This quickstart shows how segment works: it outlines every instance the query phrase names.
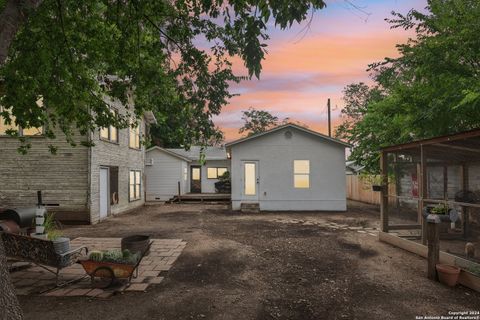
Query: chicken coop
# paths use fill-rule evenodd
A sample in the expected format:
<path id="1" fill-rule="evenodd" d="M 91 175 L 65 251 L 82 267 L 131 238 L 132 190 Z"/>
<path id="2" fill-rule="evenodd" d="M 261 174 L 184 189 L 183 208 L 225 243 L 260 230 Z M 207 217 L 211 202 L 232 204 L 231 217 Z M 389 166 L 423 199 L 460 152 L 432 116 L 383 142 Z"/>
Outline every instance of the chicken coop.
<path id="1" fill-rule="evenodd" d="M 430 213 L 443 215 L 440 230 L 440 243 L 441 257 L 449 262 L 472 269 L 478 268 L 480 261 L 480 129 L 451 135 L 438 137 L 388 147 L 381 149 L 381 228 L 380 239 L 403 247 L 418 254 L 424 255 L 426 240 L 425 217 Z"/>

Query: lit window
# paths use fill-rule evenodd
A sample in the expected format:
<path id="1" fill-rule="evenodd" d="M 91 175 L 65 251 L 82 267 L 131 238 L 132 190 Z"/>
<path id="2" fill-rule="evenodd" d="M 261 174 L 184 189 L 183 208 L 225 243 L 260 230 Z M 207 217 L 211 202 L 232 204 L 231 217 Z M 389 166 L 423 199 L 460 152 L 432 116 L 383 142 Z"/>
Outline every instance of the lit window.
<path id="1" fill-rule="evenodd" d="M 310 161 L 308 160 L 294 160 L 294 187 L 297 188 L 309 188 L 310 186 L 309 182 L 310 166 Z"/>
<path id="2" fill-rule="evenodd" d="M 0 115 L 0 135 L 9 135 L 6 133 L 10 130 L 16 130 L 20 136 L 38 136 L 43 134 L 43 127 L 35 128 L 36 127 L 28 128 L 22 128 L 16 125 L 15 122 L 15 117 L 12 115 L 10 115 L 11 124 L 7 124 L 4 118 Z M 7 111 L 2 108 L 1 106 L 0 108 L 0 112 Z"/>
<path id="3" fill-rule="evenodd" d="M 139 170 L 131 170 L 129 174 L 129 200 L 132 201 L 141 199 L 141 171 Z"/>
<path id="4" fill-rule="evenodd" d="M 226 172 L 229 170 L 226 168 L 220 167 L 222 168 L 210 167 L 212 168 L 207 168 L 207 178 L 210 179 L 217 179 L 221 176 Z"/>
<path id="5" fill-rule="evenodd" d="M 132 148 L 136 149 L 140 149 L 140 129 L 139 124 L 134 121 L 132 121 L 129 130 L 129 147 Z"/>
<path id="6" fill-rule="evenodd" d="M 103 140 L 107 140 L 113 142 L 118 143 L 118 128 L 117 128 L 113 126 L 109 126 L 108 128 L 100 128 L 100 138 Z M 117 112 L 115 109 L 111 109 L 111 110 L 116 116 Z"/>

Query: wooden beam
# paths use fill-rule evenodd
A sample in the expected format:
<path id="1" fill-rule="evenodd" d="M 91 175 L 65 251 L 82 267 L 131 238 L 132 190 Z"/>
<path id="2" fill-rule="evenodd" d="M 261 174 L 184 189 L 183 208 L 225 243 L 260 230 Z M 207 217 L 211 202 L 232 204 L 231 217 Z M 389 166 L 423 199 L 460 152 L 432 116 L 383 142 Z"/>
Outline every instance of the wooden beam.
<path id="1" fill-rule="evenodd" d="M 428 266 L 427 275 L 430 280 L 437 280 L 437 276 L 436 267 L 439 261 L 440 250 L 439 237 L 439 232 L 440 220 L 437 216 L 437 221 L 427 221 L 427 244 L 428 252 L 427 256 Z"/>
<path id="2" fill-rule="evenodd" d="M 434 146 L 437 146 L 445 147 L 449 148 L 462 151 L 472 152 L 476 153 L 480 153 L 480 149 L 465 147 L 452 145 L 441 143 L 439 143 Z"/>
<path id="3" fill-rule="evenodd" d="M 380 168 L 381 180 L 382 189 L 380 193 L 380 200 L 381 222 L 381 230 L 384 232 L 388 232 L 388 193 L 389 195 L 388 188 L 388 166 L 387 153 L 382 151 L 380 157 Z"/>
<path id="4" fill-rule="evenodd" d="M 422 225 L 418 224 L 405 224 L 403 225 L 389 225 L 389 230 L 417 230 L 422 228 Z"/>

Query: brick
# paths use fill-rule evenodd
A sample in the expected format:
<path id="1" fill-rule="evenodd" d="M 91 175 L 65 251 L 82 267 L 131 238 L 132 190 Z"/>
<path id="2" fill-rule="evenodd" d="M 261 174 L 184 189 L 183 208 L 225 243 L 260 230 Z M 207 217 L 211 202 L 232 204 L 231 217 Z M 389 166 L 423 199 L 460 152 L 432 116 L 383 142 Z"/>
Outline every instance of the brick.
<path id="1" fill-rule="evenodd" d="M 159 271 L 145 271 L 141 273 L 141 276 L 144 277 L 157 277 L 159 273 Z"/>
<path id="2" fill-rule="evenodd" d="M 128 291 L 146 291 L 146 290 L 149 285 L 148 283 L 133 283 L 125 290 Z"/>
<path id="3" fill-rule="evenodd" d="M 137 277 L 132 279 L 131 282 L 134 283 L 140 283 L 144 282 L 146 278 L 143 276 L 139 276 Z"/>
<path id="4" fill-rule="evenodd" d="M 92 290 L 93 289 L 89 288 L 91 289 L 74 289 L 66 293 L 65 296 L 81 296 L 88 295 L 86 294 Z"/>
<path id="5" fill-rule="evenodd" d="M 95 288 L 97 289 L 93 289 L 89 291 L 86 295 L 86 296 L 95 297 L 99 295 L 104 293 L 105 291 L 101 289 Z"/>
<path id="6" fill-rule="evenodd" d="M 161 283 L 164 279 L 164 277 L 152 277 L 154 278 L 149 278 L 145 281 L 151 284 L 157 284 Z"/>
<path id="7" fill-rule="evenodd" d="M 53 290 L 48 292 L 43 295 L 48 296 L 57 296 L 55 297 L 65 296 L 71 289 L 67 288 L 69 289 L 64 288 L 60 288 L 60 289 Z"/>

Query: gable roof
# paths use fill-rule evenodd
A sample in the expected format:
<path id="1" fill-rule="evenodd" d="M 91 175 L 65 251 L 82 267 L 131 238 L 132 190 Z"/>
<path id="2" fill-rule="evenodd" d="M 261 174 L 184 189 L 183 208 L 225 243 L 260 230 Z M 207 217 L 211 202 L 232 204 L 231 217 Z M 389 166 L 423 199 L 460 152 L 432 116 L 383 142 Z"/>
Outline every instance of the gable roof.
<path id="1" fill-rule="evenodd" d="M 227 153 L 225 147 L 217 147 L 207 146 L 209 147 L 204 147 L 203 152 L 205 155 L 205 160 L 227 160 Z M 182 148 L 173 148 L 165 149 L 171 152 L 175 153 L 184 157 L 195 161 L 200 159 L 200 154 L 202 150 L 202 146 L 191 146 L 189 151 Z"/>
<path id="2" fill-rule="evenodd" d="M 304 132 L 313 136 L 327 140 L 344 146 L 345 147 L 351 147 L 351 145 L 338 139 L 333 138 L 315 131 L 309 129 L 292 123 L 286 123 L 288 124 L 278 126 L 261 133 L 256 134 L 236 140 L 226 144 L 225 146 L 228 147 L 241 143 L 272 133 L 280 130 L 286 128 L 290 127 Z"/>
<path id="3" fill-rule="evenodd" d="M 170 155 L 172 156 L 188 162 L 191 162 L 192 160 L 188 158 L 176 153 L 164 148 L 162 148 L 158 146 L 154 146 L 145 151 L 148 152 L 149 152 L 153 150 L 158 150 L 165 153 Z"/>

